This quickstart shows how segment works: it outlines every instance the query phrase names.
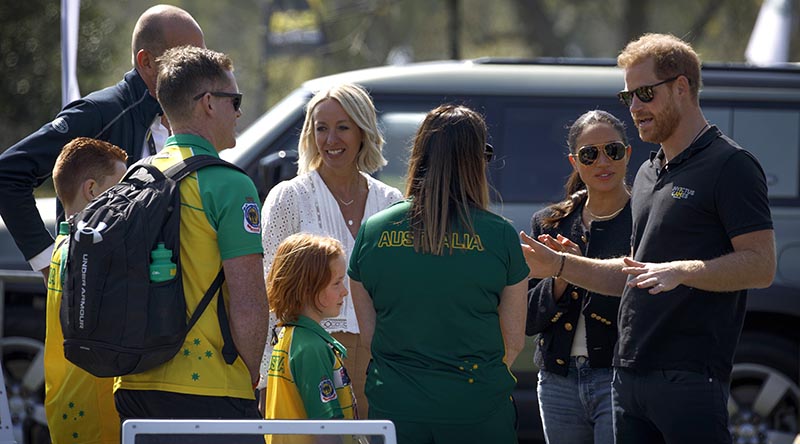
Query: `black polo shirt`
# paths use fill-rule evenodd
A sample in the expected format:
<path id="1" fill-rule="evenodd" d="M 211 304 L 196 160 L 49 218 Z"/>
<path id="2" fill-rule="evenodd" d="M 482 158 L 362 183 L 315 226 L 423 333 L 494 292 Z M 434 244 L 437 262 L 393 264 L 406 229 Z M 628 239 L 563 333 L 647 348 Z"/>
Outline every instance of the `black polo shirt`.
<path id="1" fill-rule="evenodd" d="M 634 259 L 638 261 L 659 263 L 676 260 L 711 259 L 733 252 L 731 238 L 754 231 L 772 229 L 765 176 L 757 160 L 713 126 L 665 166 L 663 152 L 654 153 L 639 169 L 633 187 L 632 203 Z M 722 293 L 705 291 L 681 285 L 670 291 L 652 295 L 645 289 L 625 287 L 618 318 L 620 333 L 613 365 L 637 369 L 682 369 L 702 372 L 710 370 L 718 377 L 727 380 L 731 370 L 733 357 L 743 323 L 746 301 L 746 290 Z"/>

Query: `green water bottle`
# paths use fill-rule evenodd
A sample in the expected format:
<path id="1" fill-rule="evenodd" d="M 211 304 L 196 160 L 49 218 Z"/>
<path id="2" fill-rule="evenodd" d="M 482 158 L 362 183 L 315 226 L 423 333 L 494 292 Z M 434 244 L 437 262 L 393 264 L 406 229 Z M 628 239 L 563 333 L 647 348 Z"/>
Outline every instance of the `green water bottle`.
<path id="1" fill-rule="evenodd" d="M 152 261 L 150 265 L 150 278 L 151 282 L 165 282 L 175 277 L 176 273 L 176 265 L 171 261 L 172 251 L 165 248 L 165 244 L 163 242 L 159 242 L 156 249 L 151 252 Z"/>
<path id="2" fill-rule="evenodd" d="M 69 241 L 67 241 L 60 244 L 59 253 L 59 272 L 57 275 L 54 273 L 49 273 L 48 282 L 48 286 L 52 286 L 56 285 L 56 279 L 60 279 L 60 288 L 63 288 L 65 283 L 66 277 L 68 257 L 68 251 Z M 61 221 L 59 224 L 59 228 L 58 232 L 59 236 L 69 236 L 70 232 L 70 224 L 66 221 Z"/>

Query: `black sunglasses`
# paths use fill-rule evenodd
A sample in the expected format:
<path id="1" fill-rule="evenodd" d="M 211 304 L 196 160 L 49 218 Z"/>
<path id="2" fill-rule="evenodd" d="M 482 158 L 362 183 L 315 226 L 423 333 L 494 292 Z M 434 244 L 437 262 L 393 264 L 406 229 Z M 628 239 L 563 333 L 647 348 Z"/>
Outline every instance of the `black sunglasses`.
<path id="1" fill-rule="evenodd" d="M 657 86 L 676 80 L 679 76 L 676 76 L 651 85 L 642 86 L 632 91 L 628 91 L 624 90 L 619 92 L 617 96 L 622 103 L 629 107 L 631 106 L 634 93 L 639 99 L 639 100 L 645 103 L 650 102 L 654 99 L 654 93 L 653 89 Z"/>
<path id="2" fill-rule="evenodd" d="M 239 111 L 241 105 L 242 99 L 242 93 L 215 92 L 217 91 L 205 91 L 193 97 L 193 100 L 198 100 L 204 96 L 205 94 L 209 94 L 216 97 L 228 97 L 233 99 L 232 102 L 234 111 Z"/>
<path id="3" fill-rule="evenodd" d="M 485 159 L 487 163 L 492 161 L 494 156 L 494 148 L 491 144 L 487 143 L 486 142 L 484 153 Z"/>
<path id="4" fill-rule="evenodd" d="M 598 157 L 600 147 L 596 145 L 588 145 L 580 147 L 576 154 L 571 154 L 571 156 L 575 157 L 583 164 L 588 166 L 593 164 Z M 625 157 L 627 148 L 623 142 L 615 141 L 601 146 L 607 157 L 615 161 L 617 161 Z"/>

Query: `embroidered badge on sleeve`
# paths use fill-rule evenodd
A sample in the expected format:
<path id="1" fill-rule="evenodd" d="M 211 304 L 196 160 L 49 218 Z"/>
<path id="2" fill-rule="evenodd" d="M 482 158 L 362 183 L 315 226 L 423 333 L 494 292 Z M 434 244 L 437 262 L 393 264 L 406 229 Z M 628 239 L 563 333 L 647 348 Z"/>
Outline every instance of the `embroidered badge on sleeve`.
<path id="1" fill-rule="evenodd" d="M 69 125 L 64 117 L 58 117 L 51 122 L 52 128 L 56 131 L 62 134 L 66 134 L 69 130 Z"/>
<path id="2" fill-rule="evenodd" d="M 319 384 L 320 398 L 323 403 L 327 403 L 336 399 L 337 399 L 337 394 L 333 383 L 330 378 L 324 377 Z"/>
<path id="3" fill-rule="evenodd" d="M 243 222 L 244 228 L 246 232 L 256 234 L 260 233 L 260 216 L 257 204 L 249 198 L 248 201 L 242 206 L 243 214 Z"/>

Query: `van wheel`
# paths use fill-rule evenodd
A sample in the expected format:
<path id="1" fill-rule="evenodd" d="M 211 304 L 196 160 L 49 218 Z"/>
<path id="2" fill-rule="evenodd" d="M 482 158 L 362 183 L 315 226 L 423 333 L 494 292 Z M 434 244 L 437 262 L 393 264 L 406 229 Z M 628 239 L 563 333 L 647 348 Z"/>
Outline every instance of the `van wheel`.
<path id="1" fill-rule="evenodd" d="M 730 416 L 730 427 L 734 443 L 753 444 L 792 444 L 799 431 L 798 420 L 800 413 L 800 388 L 792 376 L 798 375 L 798 358 L 800 351 L 797 346 L 785 338 L 761 333 L 743 333 L 736 355 L 731 378 L 731 385 L 728 409 Z"/>
<path id="2" fill-rule="evenodd" d="M 45 444 L 50 442 L 49 434 L 44 407 L 44 346 L 40 341 L 25 337 L 9 337 L 0 339 L 0 348 L 2 352 L 2 365 L 14 437 L 19 444 Z"/>

